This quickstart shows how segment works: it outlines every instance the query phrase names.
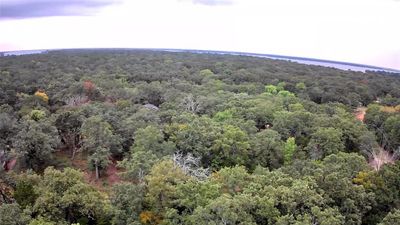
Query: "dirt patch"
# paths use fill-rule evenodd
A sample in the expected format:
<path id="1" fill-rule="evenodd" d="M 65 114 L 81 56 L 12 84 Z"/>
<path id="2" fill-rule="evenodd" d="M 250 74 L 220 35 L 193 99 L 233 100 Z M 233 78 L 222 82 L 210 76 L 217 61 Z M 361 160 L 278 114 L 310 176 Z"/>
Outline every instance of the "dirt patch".
<path id="1" fill-rule="evenodd" d="M 360 122 L 364 122 L 366 112 L 367 108 L 365 107 L 358 107 L 355 111 L 354 113 L 357 120 L 362 121 Z"/>
<path id="2" fill-rule="evenodd" d="M 106 171 L 106 175 L 109 185 L 112 185 L 121 181 L 121 179 L 118 174 L 119 173 L 122 171 L 117 167 L 118 162 L 116 160 L 112 159 Z"/>
<path id="3" fill-rule="evenodd" d="M 105 191 L 110 188 L 115 184 L 121 181 L 121 179 L 118 174 L 123 171 L 121 169 L 117 167 L 118 162 L 110 157 L 110 162 L 107 168 L 101 172 L 101 174 L 99 180 L 96 180 L 95 172 L 87 169 L 85 171 L 85 180 L 92 185 L 101 190 Z"/>
<path id="4" fill-rule="evenodd" d="M 7 171 L 8 171 L 12 170 L 15 166 L 17 162 L 17 159 L 15 158 L 13 158 L 11 159 L 5 163 L 4 169 Z"/>
<path id="5" fill-rule="evenodd" d="M 118 174 L 123 170 L 117 167 L 118 161 L 110 157 L 110 162 L 107 168 L 101 172 L 100 180 L 96 180 L 95 172 L 90 170 L 89 170 L 88 166 L 87 155 L 80 153 L 76 154 L 75 159 L 71 161 L 69 153 L 65 151 L 59 151 L 54 154 L 58 161 L 62 161 L 64 166 L 69 166 L 73 168 L 77 169 L 83 172 L 85 181 L 93 186 L 97 189 L 102 191 L 106 191 L 110 188 L 115 184 L 121 181 L 121 179 Z"/>

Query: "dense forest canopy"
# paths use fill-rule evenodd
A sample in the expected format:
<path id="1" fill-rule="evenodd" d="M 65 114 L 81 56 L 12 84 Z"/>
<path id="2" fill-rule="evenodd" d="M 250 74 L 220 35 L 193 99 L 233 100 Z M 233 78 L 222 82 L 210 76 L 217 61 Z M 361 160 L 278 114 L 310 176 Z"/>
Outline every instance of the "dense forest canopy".
<path id="1" fill-rule="evenodd" d="M 318 66 L 305 65 L 286 61 L 240 56 L 165 52 L 144 50 L 67 50 L 51 51 L 41 54 L 0 57 L 0 225 L 60 225 L 190 224 L 347 225 L 400 224 L 400 138 L 400 75 L 387 73 L 346 71 Z"/>

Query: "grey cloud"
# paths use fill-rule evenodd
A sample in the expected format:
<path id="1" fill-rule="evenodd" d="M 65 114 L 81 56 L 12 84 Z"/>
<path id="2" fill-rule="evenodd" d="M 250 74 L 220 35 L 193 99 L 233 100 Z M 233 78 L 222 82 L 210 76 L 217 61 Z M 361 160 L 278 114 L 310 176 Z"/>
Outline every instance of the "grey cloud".
<path id="1" fill-rule="evenodd" d="M 192 0 L 194 3 L 199 4 L 207 5 L 211 6 L 218 5 L 229 5 L 233 4 L 233 1 L 231 0 Z"/>
<path id="2" fill-rule="evenodd" d="M 102 7 L 109 5 L 116 4 L 122 0 L 0 0 L 0 19 L 15 18 L 47 17 L 52 16 L 66 16 L 87 15 L 91 14 Z"/>

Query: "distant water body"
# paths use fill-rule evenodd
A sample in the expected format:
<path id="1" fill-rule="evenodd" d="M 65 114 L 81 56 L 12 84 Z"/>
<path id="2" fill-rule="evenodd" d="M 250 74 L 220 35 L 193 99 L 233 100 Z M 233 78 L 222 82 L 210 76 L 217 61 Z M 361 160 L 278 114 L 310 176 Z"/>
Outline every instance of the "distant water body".
<path id="1" fill-rule="evenodd" d="M 36 54 L 40 54 L 48 51 L 46 50 L 24 50 L 20 51 L 15 51 L 3 52 L 3 55 L 6 56 L 16 56 L 23 55 Z"/>
<path id="2" fill-rule="evenodd" d="M 175 49 L 114 49 L 117 50 L 147 50 L 156 51 L 177 52 L 181 52 L 201 54 L 207 54 L 230 55 L 246 56 L 255 57 L 273 59 L 280 60 L 284 60 L 298 63 L 302 64 L 311 65 L 321 66 L 345 70 L 358 71 L 363 72 L 368 71 L 382 71 L 392 73 L 400 73 L 400 70 L 359 64 L 317 59 L 299 57 L 285 56 L 269 54 L 248 53 L 244 52 L 217 51 L 207 50 L 197 50 Z M 15 56 L 33 54 L 39 54 L 46 53 L 52 50 L 25 50 L 19 51 L 0 52 L 0 55 L 5 56 Z M 86 48 L 81 50 L 87 50 Z M 102 48 L 97 50 L 103 50 Z M 109 50 L 114 50 L 112 49 L 106 49 Z M 62 50 L 61 48 L 57 50 Z"/>
<path id="3" fill-rule="evenodd" d="M 392 73 L 400 73 L 400 70 L 393 69 L 367 65 L 351 63 L 326 60 L 307 58 L 299 57 L 285 56 L 269 54 L 263 54 L 253 53 L 239 52 L 219 51 L 197 50 L 189 50 L 169 49 L 165 49 L 165 51 L 176 52 L 186 52 L 204 54 L 214 54 L 231 55 L 246 56 L 264 58 L 280 60 L 284 60 L 298 63 L 302 64 L 311 65 L 321 66 L 339 69 L 344 70 L 348 70 L 364 72 L 369 71 L 382 71 Z"/>

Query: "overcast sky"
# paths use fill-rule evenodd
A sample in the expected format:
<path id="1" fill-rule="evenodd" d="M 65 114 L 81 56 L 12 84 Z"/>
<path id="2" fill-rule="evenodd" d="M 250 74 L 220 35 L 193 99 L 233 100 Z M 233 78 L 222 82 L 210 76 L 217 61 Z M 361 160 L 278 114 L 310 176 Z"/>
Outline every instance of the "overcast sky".
<path id="1" fill-rule="evenodd" d="M 367 64 L 400 69 L 400 0 L 0 0 L 0 51 L 32 49 L 112 47 L 151 48 L 170 48 L 238 51 L 275 54 L 316 58 Z"/>

